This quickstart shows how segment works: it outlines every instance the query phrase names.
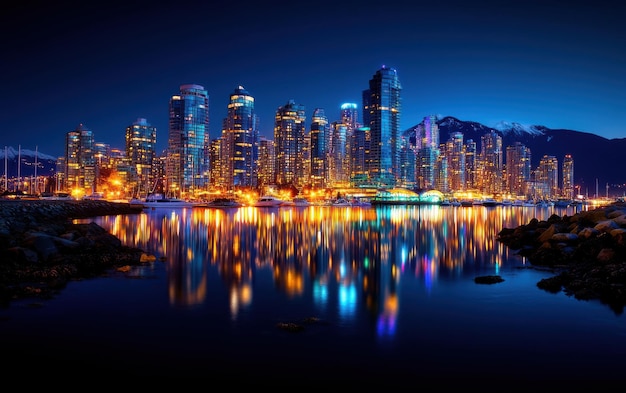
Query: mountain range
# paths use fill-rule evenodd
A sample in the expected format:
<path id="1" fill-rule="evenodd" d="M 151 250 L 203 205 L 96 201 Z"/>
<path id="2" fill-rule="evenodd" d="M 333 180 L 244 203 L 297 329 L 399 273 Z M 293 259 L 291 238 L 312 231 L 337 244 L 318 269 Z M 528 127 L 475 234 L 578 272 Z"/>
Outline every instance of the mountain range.
<path id="1" fill-rule="evenodd" d="M 537 168 L 540 160 L 544 155 L 555 156 L 561 165 L 566 154 L 570 154 L 574 161 L 574 176 L 575 184 L 580 186 L 580 192 L 589 195 L 595 195 L 598 186 L 598 196 L 604 196 L 608 184 L 610 194 L 621 195 L 624 191 L 616 193 L 615 188 L 619 185 L 624 189 L 626 184 L 625 157 L 621 156 L 626 152 L 626 138 L 608 139 L 590 133 L 564 129 L 551 129 L 538 125 L 529 126 L 516 123 L 501 123 L 492 128 L 473 121 L 462 121 L 454 117 L 437 117 L 441 142 L 447 141 L 453 132 L 462 132 L 465 142 L 469 139 L 474 139 L 479 150 L 482 136 L 493 131 L 502 136 L 504 149 L 518 141 L 530 149 L 532 170 Z M 7 161 L 6 171 L 10 177 L 17 176 L 17 164 L 18 156 L 22 161 L 21 176 L 34 176 L 34 163 L 37 162 L 37 174 L 55 174 L 57 157 L 40 152 L 23 149 L 19 151 L 10 146 L 0 152 L 0 159 L 4 160 L 6 151 Z M 562 169 L 559 165 L 559 175 Z"/>

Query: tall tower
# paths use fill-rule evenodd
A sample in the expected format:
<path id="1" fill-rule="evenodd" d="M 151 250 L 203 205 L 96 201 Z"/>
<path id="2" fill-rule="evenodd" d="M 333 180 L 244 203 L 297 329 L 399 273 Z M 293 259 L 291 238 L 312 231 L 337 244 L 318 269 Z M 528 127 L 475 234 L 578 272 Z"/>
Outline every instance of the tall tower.
<path id="1" fill-rule="evenodd" d="M 221 153 L 220 159 L 223 173 L 222 177 L 227 188 L 256 187 L 258 182 L 257 172 L 258 154 L 258 135 L 257 118 L 255 114 L 254 99 L 242 86 L 238 86 L 230 96 L 227 115 L 223 125 Z"/>
<path id="2" fill-rule="evenodd" d="M 384 66 L 375 73 L 369 84 L 369 89 L 363 91 L 364 125 L 370 129 L 371 135 L 370 165 L 368 169 L 370 177 L 378 187 L 394 187 L 399 179 L 401 171 L 400 164 L 401 139 L 400 130 L 401 99 L 400 95 L 401 86 L 395 69 Z"/>
<path id="3" fill-rule="evenodd" d="M 276 184 L 281 185 L 293 185 L 298 186 L 303 185 L 306 180 L 303 178 L 304 172 L 305 131 L 306 127 L 305 120 L 305 109 L 303 105 L 298 104 L 293 100 L 289 100 L 286 105 L 279 107 L 276 112 L 275 118 L 274 135 L 276 158 Z"/>
<path id="4" fill-rule="evenodd" d="M 150 125 L 145 118 L 139 118 L 126 128 L 125 143 L 126 156 L 130 165 L 133 169 L 129 181 L 134 196 L 146 196 L 152 189 L 156 179 L 154 175 L 153 167 L 156 157 L 156 128 Z"/>
<path id="5" fill-rule="evenodd" d="M 537 179 L 538 187 L 540 190 L 540 196 L 544 198 L 551 198 L 558 197 L 559 193 L 558 184 L 558 161 L 555 156 L 545 155 L 540 160 L 539 167 L 537 173 Z"/>
<path id="6" fill-rule="evenodd" d="M 186 84 L 180 86 L 179 94 L 172 96 L 169 105 L 169 129 L 166 172 L 167 188 L 167 193 L 181 197 L 189 196 L 196 190 L 201 190 L 207 187 L 209 182 L 209 99 L 207 91 L 202 86 L 194 84 Z"/>
<path id="7" fill-rule="evenodd" d="M 96 165 L 94 149 L 94 139 L 93 132 L 87 128 L 83 124 L 79 124 L 75 130 L 71 131 L 66 134 L 65 154 L 65 179 L 66 181 L 65 186 L 66 190 L 89 194 L 95 185 Z"/>
<path id="8" fill-rule="evenodd" d="M 570 154 L 566 154 L 562 166 L 562 174 L 563 178 L 562 183 L 562 193 L 565 198 L 573 199 L 575 197 L 574 172 L 574 162 L 573 158 Z"/>
<path id="9" fill-rule="evenodd" d="M 325 114 L 324 109 L 320 108 L 316 108 L 313 113 L 309 136 L 310 138 L 310 185 L 316 188 L 322 188 L 326 186 L 327 172 L 327 161 L 326 157 L 327 151 L 327 141 L 330 130 L 328 119 Z"/>
<path id="10" fill-rule="evenodd" d="M 266 188 L 275 184 L 276 172 L 275 164 L 276 162 L 275 146 L 274 141 L 261 136 L 260 135 L 259 146 L 259 162 L 263 163 L 263 165 L 259 165 L 258 181 L 261 188 Z"/>
<path id="11" fill-rule="evenodd" d="M 507 146 L 506 151 L 506 166 L 505 187 L 508 192 L 515 196 L 520 196 L 524 195 L 527 188 L 527 184 L 530 179 L 531 169 L 531 153 L 529 148 L 528 148 L 520 142 L 515 142 L 515 145 Z"/>
<path id="12" fill-rule="evenodd" d="M 482 170 L 479 177 L 481 184 L 480 191 L 491 193 L 500 193 L 503 188 L 503 160 L 502 137 L 493 130 L 481 137 L 481 145 L 480 162 Z"/>

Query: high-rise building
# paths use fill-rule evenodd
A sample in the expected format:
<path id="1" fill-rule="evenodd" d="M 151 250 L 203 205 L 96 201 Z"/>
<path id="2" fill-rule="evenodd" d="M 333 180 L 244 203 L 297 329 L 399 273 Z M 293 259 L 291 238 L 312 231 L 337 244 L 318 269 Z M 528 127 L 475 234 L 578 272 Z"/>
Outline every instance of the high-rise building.
<path id="1" fill-rule="evenodd" d="M 195 84 L 180 85 L 180 92 L 170 98 L 169 109 L 169 127 L 166 175 L 167 184 L 165 189 L 168 194 L 180 197 L 186 197 L 198 190 L 206 189 L 209 182 L 209 96 L 203 86 Z"/>
<path id="2" fill-rule="evenodd" d="M 507 146 L 506 151 L 506 166 L 505 187 L 506 191 L 515 196 L 522 196 L 527 193 L 527 184 L 530 179 L 531 171 L 531 150 L 520 142 L 515 142 L 515 145 Z"/>
<path id="3" fill-rule="evenodd" d="M 369 84 L 369 89 L 363 91 L 363 108 L 364 126 L 369 127 L 371 135 L 370 160 L 368 171 L 373 183 L 380 187 L 394 187 L 398 181 L 401 173 L 400 162 L 401 141 L 400 128 L 401 100 L 401 86 L 395 69 L 384 66 L 375 73 Z"/>
<path id="4" fill-rule="evenodd" d="M 503 188 L 503 160 L 502 137 L 493 130 L 481 137 L 481 150 L 480 157 L 481 171 L 479 175 L 480 184 L 481 184 L 480 190 L 489 193 L 500 193 Z"/>
<path id="5" fill-rule="evenodd" d="M 261 136 L 259 143 L 259 162 L 263 164 L 259 166 L 259 171 L 258 175 L 259 187 L 262 189 L 266 189 L 274 185 L 275 185 L 276 173 L 276 158 L 274 141 Z"/>
<path id="6" fill-rule="evenodd" d="M 477 147 L 476 142 L 472 139 L 468 139 L 465 143 L 465 161 L 466 183 L 465 188 L 474 190 L 476 186 L 477 156 Z"/>
<path id="7" fill-rule="evenodd" d="M 276 157 L 276 185 L 285 185 L 302 186 L 307 181 L 304 178 L 304 160 L 306 120 L 305 115 L 305 106 L 298 104 L 293 100 L 289 100 L 285 105 L 278 108 L 275 115 L 274 138 Z"/>
<path id="8" fill-rule="evenodd" d="M 221 152 L 220 159 L 223 173 L 222 177 L 227 188 L 229 189 L 247 187 L 256 187 L 258 183 L 257 171 L 258 157 L 258 124 L 254 106 L 256 100 L 242 86 L 238 86 L 230 96 L 227 114 L 223 124 Z"/>
<path id="9" fill-rule="evenodd" d="M 453 132 L 449 138 L 445 145 L 445 156 L 447 160 L 448 174 L 449 177 L 448 182 L 450 189 L 454 191 L 461 191 L 465 190 L 465 171 L 466 169 L 463 133 L 459 132 Z"/>
<path id="10" fill-rule="evenodd" d="M 358 105 L 355 103 L 343 103 L 340 107 L 340 122 L 344 125 L 346 133 L 346 150 L 345 165 L 346 181 L 349 181 L 352 174 L 351 159 L 352 148 L 351 144 L 353 135 L 356 129 L 361 126 L 359 120 Z"/>
<path id="11" fill-rule="evenodd" d="M 79 124 L 76 129 L 71 131 L 66 134 L 65 152 L 65 190 L 79 194 L 90 194 L 95 186 L 96 176 L 96 164 L 94 148 L 94 139 L 93 132 L 87 128 L 83 124 Z"/>
<path id="12" fill-rule="evenodd" d="M 331 187 L 347 187 L 349 182 L 350 173 L 349 172 L 348 145 L 348 127 L 342 122 L 331 122 L 331 135 L 328 153 L 328 161 L 329 171 L 328 182 Z"/>
<path id="13" fill-rule="evenodd" d="M 562 193 L 565 198 L 573 199 L 575 196 L 574 169 L 574 162 L 573 158 L 570 154 L 566 154 L 562 166 L 562 174 L 563 178 L 562 183 Z"/>
<path id="14" fill-rule="evenodd" d="M 370 152 L 371 136 L 370 129 L 367 127 L 357 127 L 354 131 L 350 145 L 351 147 L 351 178 L 350 180 L 353 187 L 367 187 L 370 183 L 367 169 Z"/>
<path id="15" fill-rule="evenodd" d="M 139 118 L 126 128 L 125 141 L 125 151 L 128 164 L 131 169 L 128 181 L 132 196 L 135 197 L 145 196 L 152 191 L 155 180 L 154 171 L 153 167 L 155 163 L 156 155 L 156 128 L 150 125 L 145 118 Z"/>
<path id="16" fill-rule="evenodd" d="M 327 151 L 327 141 L 330 131 L 330 127 L 328 119 L 323 108 L 316 108 L 313 113 L 309 136 L 310 142 L 310 178 L 309 182 L 312 187 L 317 188 L 322 188 L 326 187 L 327 171 L 327 161 L 326 157 Z"/>
<path id="17" fill-rule="evenodd" d="M 541 158 L 536 175 L 536 189 L 534 195 L 543 198 L 554 198 L 559 196 L 558 179 L 558 161 L 556 157 L 549 155 L 545 155 Z"/>
<path id="18" fill-rule="evenodd" d="M 437 174 L 442 172 L 437 170 L 440 152 L 439 145 L 439 130 L 435 115 L 425 116 L 421 123 L 415 129 L 415 137 L 416 165 L 415 174 L 416 178 L 415 182 L 417 187 L 426 190 L 436 188 L 436 178 Z"/>

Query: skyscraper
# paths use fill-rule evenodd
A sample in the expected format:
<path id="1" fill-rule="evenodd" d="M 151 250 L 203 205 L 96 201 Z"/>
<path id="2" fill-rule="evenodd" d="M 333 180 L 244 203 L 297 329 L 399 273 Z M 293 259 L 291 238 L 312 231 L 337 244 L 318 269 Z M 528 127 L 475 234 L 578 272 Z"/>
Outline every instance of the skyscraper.
<path id="1" fill-rule="evenodd" d="M 156 152 L 156 128 L 150 125 L 145 118 L 139 118 L 126 128 L 125 142 L 126 146 L 126 156 L 130 166 L 133 170 L 130 175 L 129 182 L 134 197 L 147 195 L 153 188 L 156 179 L 154 175 L 153 166 L 155 164 Z"/>
<path id="2" fill-rule="evenodd" d="M 574 173 L 574 161 L 572 155 L 566 153 L 562 166 L 562 177 L 563 175 L 562 184 L 562 195 L 566 198 L 573 199 L 575 196 Z"/>
<path id="3" fill-rule="evenodd" d="M 181 197 L 187 196 L 194 191 L 208 186 L 209 178 L 209 99 L 207 91 L 202 86 L 194 84 L 180 85 L 180 93 L 171 97 L 169 107 L 169 128 L 166 175 L 167 183 L 166 191 L 169 194 Z"/>
<path id="4" fill-rule="evenodd" d="M 395 69 L 382 66 L 369 82 L 369 89 L 363 91 L 363 108 L 364 126 L 369 127 L 371 134 L 371 142 L 370 159 L 368 171 L 373 183 L 380 187 L 394 187 L 400 178 L 400 154 L 401 146 L 400 129 L 401 99 L 400 95 L 401 86 Z"/>
<path id="5" fill-rule="evenodd" d="M 71 131 L 66 134 L 65 154 L 65 189 L 71 192 L 76 192 L 79 194 L 90 194 L 95 186 L 96 166 L 94 147 L 94 139 L 93 132 L 87 128 L 83 124 L 79 124 L 75 130 Z"/>
<path id="6" fill-rule="evenodd" d="M 320 108 L 316 108 L 313 113 L 309 136 L 310 140 L 310 183 L 313 187 L 322 188 L 326 186 L 327 172 L 327 162 L 326 158 L 327 148 L 327 141 L 329 132 L 329 121 L 325 114 L 324 109 Z"/>
<path id="7" fill-rule="evenodd" d="M 276 157 L 276 184 L 281 185 L 291 185 L 298 186 L 303 185 L 306 180 L 304 177 L 303 159 L 305 146 L 305 109 L 303 105 L 297 103 L 293 100 L 289 100 L 286 105 L 279 107 L 276 112 L 274 130 L 274 137 Z"/>
<path id="8" fill-rule="evenodd" d="M 242 86 L 238 86 L 230 96 L 227 115 L 222 130 L 222 142 L 220 160 L 223 173 L 222 177 L 227 188 L 256 187 L 258 182 L 257 164 L 258 160 L 258 132 L 257 119 L 254 108 L 254 98 Z"/>

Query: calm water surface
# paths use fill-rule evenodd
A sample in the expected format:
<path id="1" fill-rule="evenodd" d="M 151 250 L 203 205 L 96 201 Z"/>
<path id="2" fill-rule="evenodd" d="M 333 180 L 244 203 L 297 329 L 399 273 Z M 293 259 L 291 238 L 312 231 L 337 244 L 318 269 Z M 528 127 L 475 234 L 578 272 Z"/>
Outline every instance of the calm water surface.
<path id="1" fill-rule="evenodd" d="M 89 218 L 120 238 L 127 245 L 140 247 L 158 258 L 128 273 L 114 272 L 107 277 L 70 283 L 58 296 L 35 307 L 29 300 L 16 302 L 0 312 L 0 330 L 5 358 L 38 359 L 29 366 L 31 373 L 63 373 L 73 369 L 96 375 L 125 373 L 138 377 L 203 378 L 235 384 L 265 382 L 303 387 L 340 381 L 352 387 L 419 386 L 427 381 L 442 387 L 473 382 L 485 388 L 497 381 L 509 383 L 508 387 L 550 381 L 559 385 L 626 379 L 626 317 L 598 302 L 577 300 L 562 293 L 552 294 L 536 288 L 536 282 L 554 273 L 531 268 L 528 262 L 495 240 L 500 229 L 526 223 L 532 218 L 547 219 L 552 213 L 573 215 L 573 208 L 396 206 L 351 208 L 310 206 L 304 207 L 214 209 L 204 208 L 147 210 L 137 215 Z M 505 282 L 491 285 L 474 284 L 475 276 L 500 275 Z M 278 328 L 289 322 L 305 328 L 297 333 Z"/>

